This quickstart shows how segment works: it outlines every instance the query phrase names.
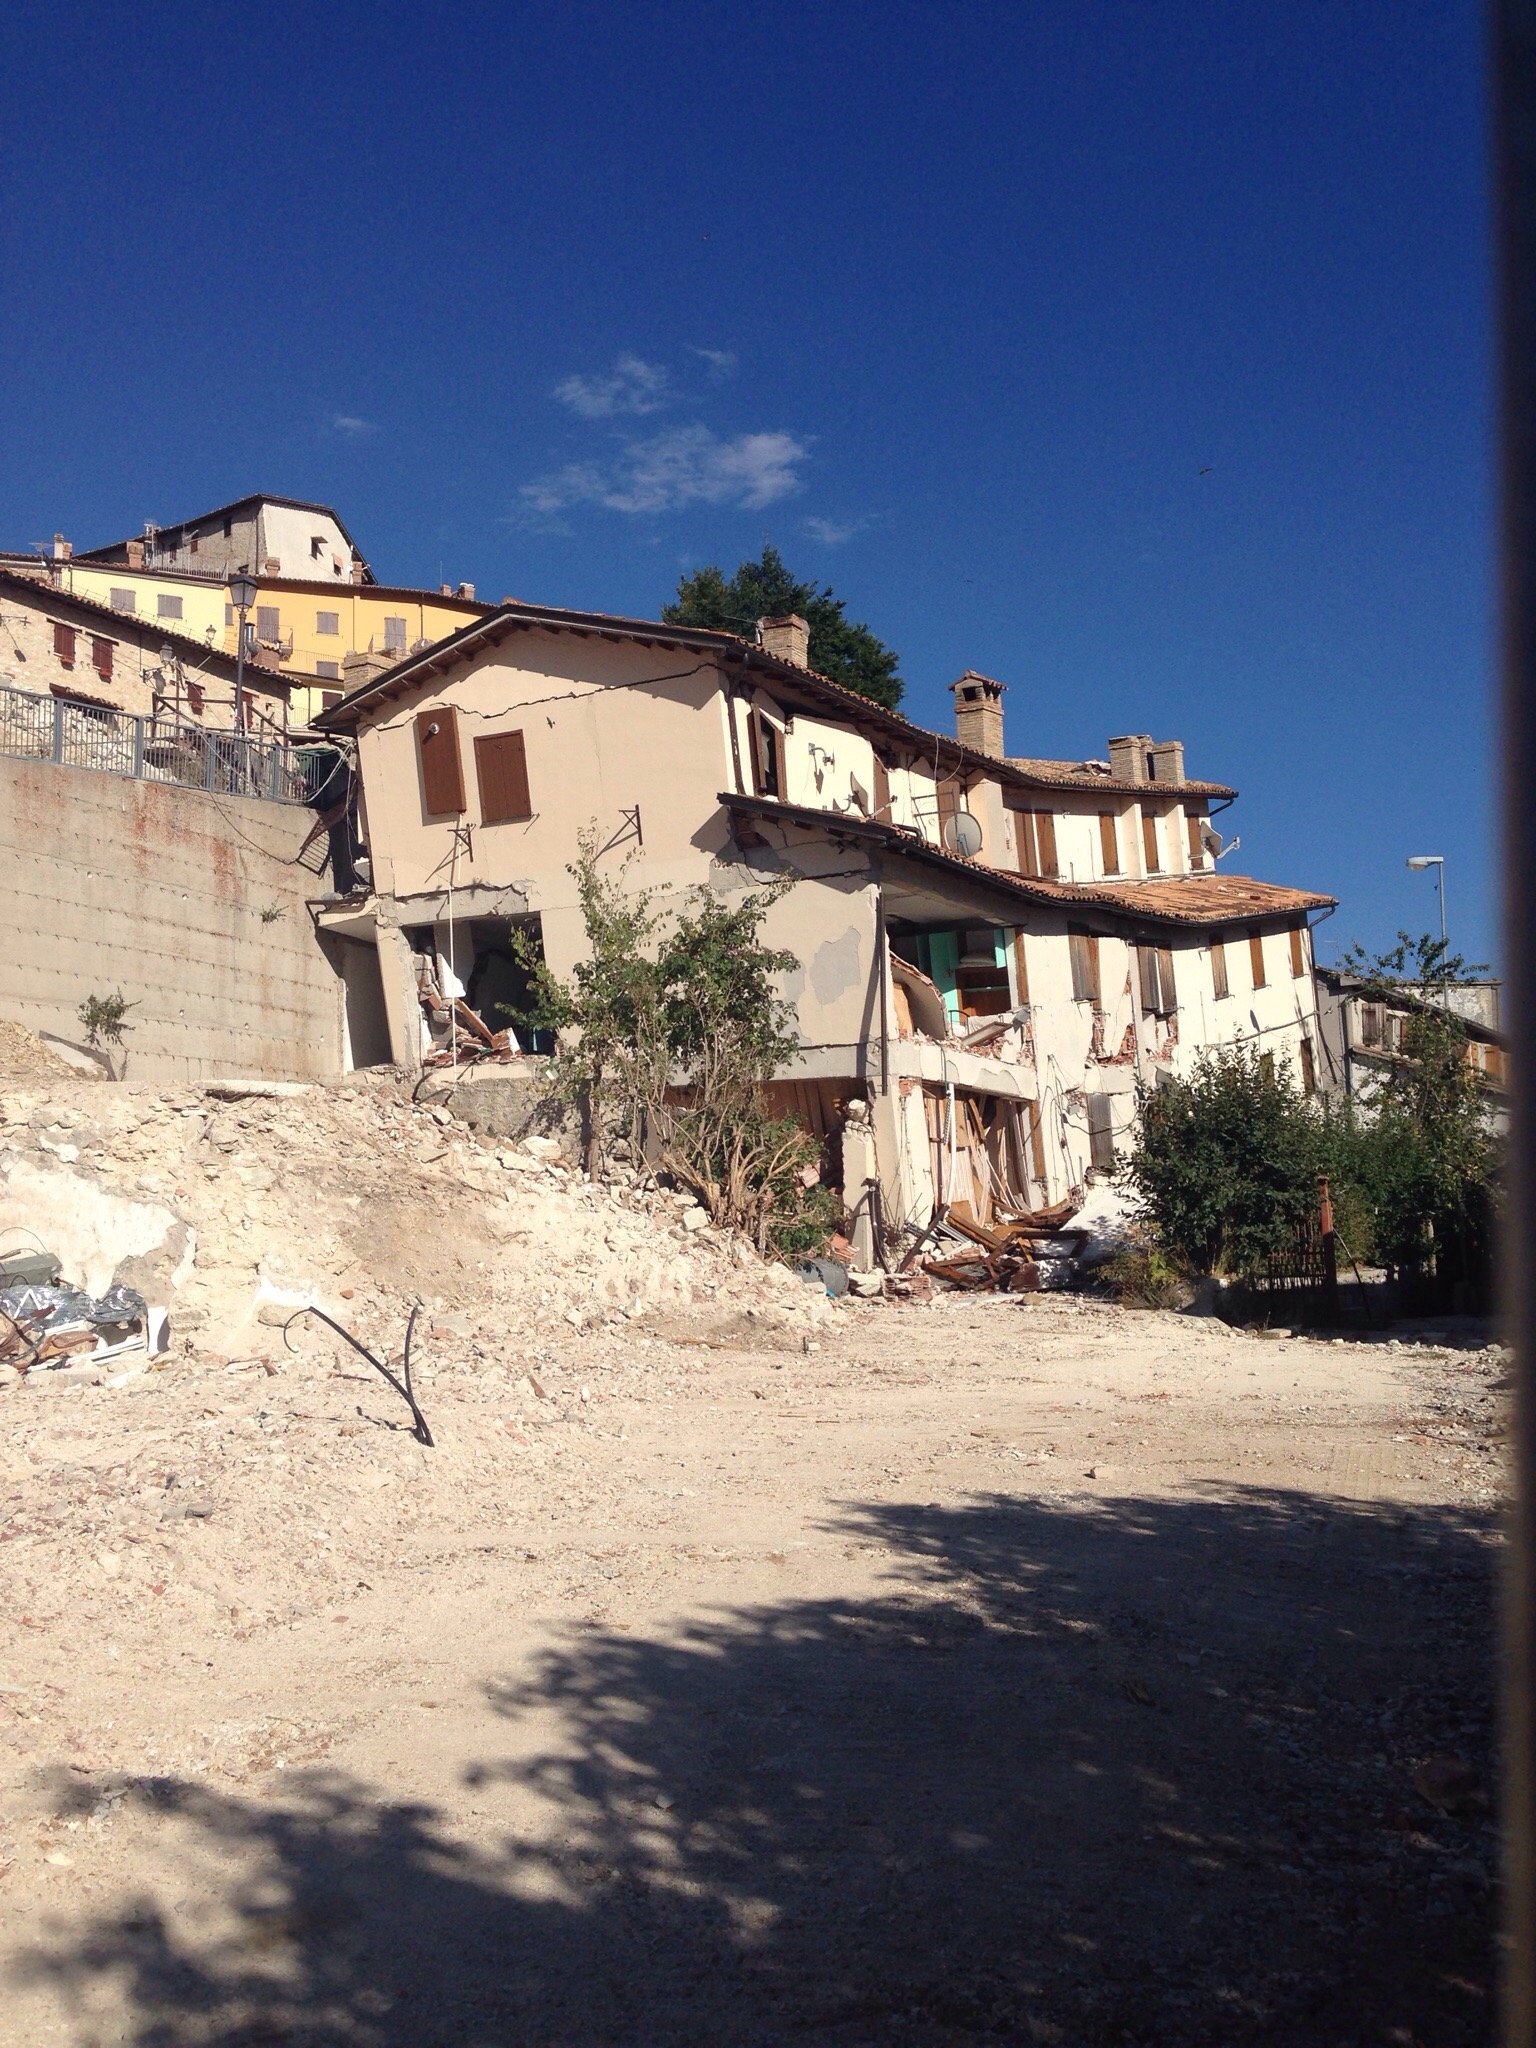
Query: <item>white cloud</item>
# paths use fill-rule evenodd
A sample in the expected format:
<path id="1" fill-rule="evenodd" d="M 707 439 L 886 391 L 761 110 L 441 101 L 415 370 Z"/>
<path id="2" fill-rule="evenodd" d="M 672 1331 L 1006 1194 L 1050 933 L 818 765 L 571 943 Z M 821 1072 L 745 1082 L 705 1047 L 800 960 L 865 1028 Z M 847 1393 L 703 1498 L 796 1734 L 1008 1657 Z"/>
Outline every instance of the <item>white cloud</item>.
<path id="1" fill-rule="evenodd" d="M 601 419 L 623 414 L 646 415 L 662 409 L 670 402 L 668 375 L 663 366 L 649 364 L 634 355 L 620 354 L 610 375 L 590 378 L 572 374 L 555 387 L 555 397 L 585 419 Z"/>
<path id="2" fill-rule="evenodd" d="M 758 432 L 722 439 L 700 424 L 626 442 L 620 454 L 609 462 L 575 462 L 521 487 L 520 495 L 527 511 L 548 517 L 578 504 L 594 504 L 625 514 L 656 514 L 700 503 L 758 510 L 800 489 L 798 467 L 808 456 L 810 443 L 784 432 Z"/>
<path id="3" fill-rule="evenodd" d="M 699 347 L 693 347 L 690 352 L 700 358 L 706 365 L 712 381 L 723 381 L 734 374 L 738 366 L 738 357 L 734 351 Z"/>
<path id="4" fill-rule="evenodd" d="M 843 544 L 864 530 L 871 523 L 868 515 L 844 523 L 814 516 L 806 519 L 804 523 L 807 531 L 824 545 L 831 547 Z"/>
<path id="5" fill-rule="evenodd" d="M 359 416 L 341 414 L 333 415 L 331 423 L 333 431 L 350 438 L 361 438 L 377 431 L 375 423 Z"/>

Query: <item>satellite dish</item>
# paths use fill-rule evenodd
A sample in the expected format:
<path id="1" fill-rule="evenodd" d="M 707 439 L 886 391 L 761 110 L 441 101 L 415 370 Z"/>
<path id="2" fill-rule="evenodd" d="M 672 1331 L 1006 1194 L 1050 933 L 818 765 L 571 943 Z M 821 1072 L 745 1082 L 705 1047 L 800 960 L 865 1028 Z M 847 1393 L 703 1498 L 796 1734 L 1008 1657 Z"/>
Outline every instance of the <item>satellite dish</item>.
<path id="1" fill-rule="evenodd" d="M 1208 823 L 1202 826 L 1200 833 L 1200 843 L 1204 851 L 1215 861 L 1221 857 L 1224 843 L 1220 832 Z"/>
<path id="2" fill-rule="evenodd" d="M 983 837 L 981 825 L 972 813 L 962 810 L 945 817 L 941 827 L 941 837 L 946 850 L 963 858 L 975 859 L 982 851 Z"/>

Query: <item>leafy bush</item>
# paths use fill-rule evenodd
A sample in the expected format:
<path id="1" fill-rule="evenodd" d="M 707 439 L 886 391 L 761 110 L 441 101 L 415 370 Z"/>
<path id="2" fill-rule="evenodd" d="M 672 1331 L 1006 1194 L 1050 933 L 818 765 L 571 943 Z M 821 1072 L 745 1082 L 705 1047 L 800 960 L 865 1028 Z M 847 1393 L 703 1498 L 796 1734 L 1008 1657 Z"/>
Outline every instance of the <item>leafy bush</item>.
<path id="1" fill-rule="evenodd" d="M 1124 1306 L 1158 1309 L 1179 1308 L 1191 1297 L 1189 1279 L 1156 1245 L 1130 1247 L 1116 1254 L 1101 1267 L 1099 1276 L 1114 1298 Z"/>

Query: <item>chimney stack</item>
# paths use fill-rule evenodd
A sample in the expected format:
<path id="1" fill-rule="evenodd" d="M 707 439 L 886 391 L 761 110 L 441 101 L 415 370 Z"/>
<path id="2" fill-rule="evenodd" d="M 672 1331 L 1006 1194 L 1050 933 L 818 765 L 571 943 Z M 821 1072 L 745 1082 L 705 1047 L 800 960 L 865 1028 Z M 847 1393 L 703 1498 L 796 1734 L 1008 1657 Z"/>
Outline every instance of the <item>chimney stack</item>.
<path id="1" fill-rule="evenodd" d="M 803 668 L 809 668 L 809 644 L 810 630 L 808 621 L 797 613 L 780 617 L 763 617 L 758 621 L 760 642 L 764 651 L 773 657 Z"/>
<path id="2" fill-rule="evenodd" d="M 1183 744 L 1179 741 L 1154 744 L 1147 749 L 1149 779 L 1158 783 L 1182 783 L 1185 778 Z"/>
<path id="3" fill-rule="evenodd" d="M 64 561 L 72 558 L 72 545 L 62 534 L 56 533 L 53 539 L 53 556 L 55 560 Z"/>
<path id="4" fill-rule="evenodd" d="M 370 682 L 393 664 L 384 656 L 369 651 L 348 653 L 343 660 L 343 678 L 345 689 L 348 693 Z"/>
<path id="5" fill-rule="evenodd" d="M 1150 735 L 1138 734 L 1110 738 L 1109 753 L 1112 779 L 1124 783 L 1141 784 L 1149 780 L 1147 754 L 1152 744 Z"/>
<path id="6" fill-rule="evenodd" d="M 126 542 L 127 565 L 131 568 L 143 568 L 145 552 L 144 541 L 136 539 L 131 539 Z"/>
<path id="7" fill-rule="evenodd" d="M 453 596 L 454 592 L 453 586 L 450 583 L 444 582 L 439 585 L 440 591 L 440 595 L 447 597 Z"/>
<path id="8" fill-rule="evenodd" d="M 460 599 L 471 601 L 475 600 L 475 586 L 473 582 L 461 582 L 458 586 L 457 594 Z"/>
<path id="9" fill-rule="evenodd" d="M 1004 759 L 1004 725 L 1001 701 L 1005 685 L 969 669 L 950 688 L 955 698 L 955 717 L 956 737 L 963 746 L 997 759 Z"/>

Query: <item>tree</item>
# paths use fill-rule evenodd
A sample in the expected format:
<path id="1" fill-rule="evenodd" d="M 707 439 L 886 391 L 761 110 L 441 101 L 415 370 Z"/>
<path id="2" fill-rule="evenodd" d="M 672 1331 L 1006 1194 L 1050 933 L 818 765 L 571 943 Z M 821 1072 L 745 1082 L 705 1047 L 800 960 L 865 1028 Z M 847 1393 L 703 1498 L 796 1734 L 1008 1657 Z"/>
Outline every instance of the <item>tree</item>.
<path id="1" fill-rule="evenodd" d="M 796 1121 L 770 1113 L 765 1086 L 799 1047 L 789 1008 L 775 990 L 775 978 L 796 965 L 794 957 L 761 944 L 762 919 L 791 881 L 726 904 L 701 889 L 682 912 L 658 912 L 652 892 L 626 889 L 628 862 L 614 876 L 598 870 L 595 833 L 586 833 L 571 869 L 583 914 L 589 953 L 563 982 L 523 943 L 534 991 L 524 1022 L 561 1035 L 552 1077 L 556 1091 L 581 1109 L 588 1172 L 595 1175 L 615 1138 L 697 1196 L 717 1224 L 749 1233 L 762 1250 L 820 1249 L 838 1216 L 829 1192 L 817 1185 L 818 1145 Z"/>
<path id="2" fill-rule="evenodd" d="M 1142 1090 L 1139 1105 L 1140 1146 L 1126 1168 L 1161 1252 L 1193 1276 L 1220 1272 L 1239 1278 L 1251 1275 L 1285 1247 L 1316 1204 L 1321 1151 L 1319 1122 L 1297 1090 L 1284 1062 L 1270 1064 L 1256 1049 L 1239 1045 L 1205 1052 L 1191 1077 Z"/>
<path id="3" fill-rule="evenodd" d="M 750 637 L 759 618 L 800 613 L 810 625 L 810 665 L 814 670 L 890 709 L 898 706 L 905 688 L 898 673 L 899 657 L 865 625 L 847 620 L 844 603 L 829 587 L 795 580 L 774 545 L 766 544 L 758 561 L 743 562 L 729 579 L 717 566 L 703 568 L 680 579 L 676 601 L 664 607 L 662 616 L 669 623 L 729 631 Z"/>

